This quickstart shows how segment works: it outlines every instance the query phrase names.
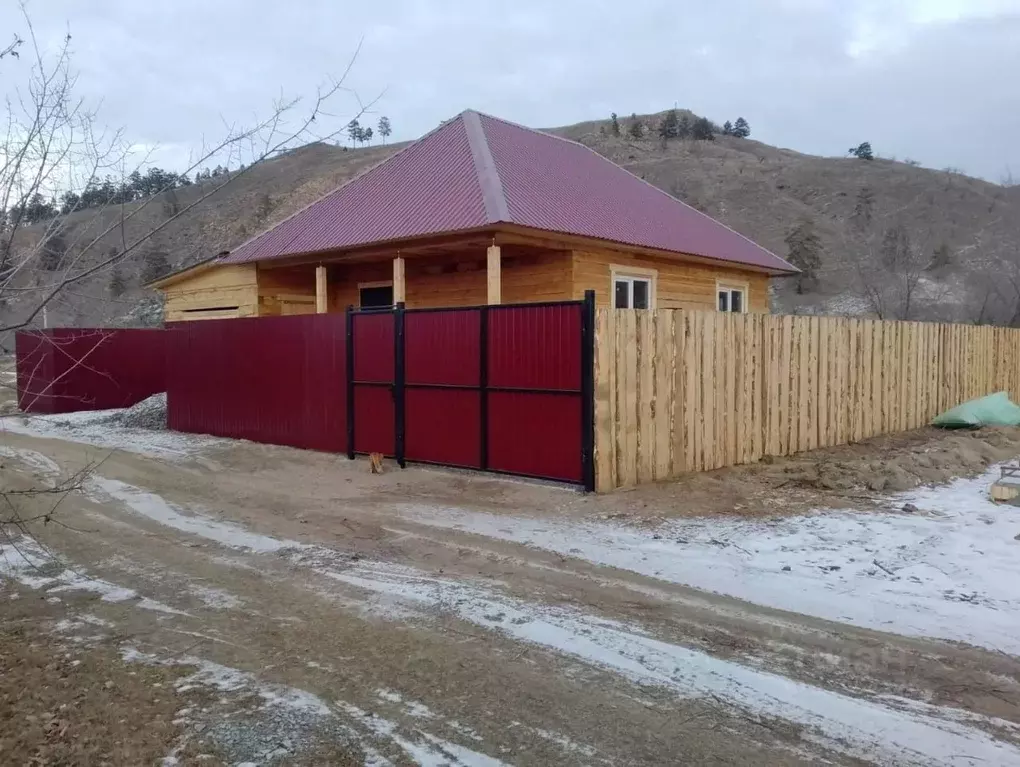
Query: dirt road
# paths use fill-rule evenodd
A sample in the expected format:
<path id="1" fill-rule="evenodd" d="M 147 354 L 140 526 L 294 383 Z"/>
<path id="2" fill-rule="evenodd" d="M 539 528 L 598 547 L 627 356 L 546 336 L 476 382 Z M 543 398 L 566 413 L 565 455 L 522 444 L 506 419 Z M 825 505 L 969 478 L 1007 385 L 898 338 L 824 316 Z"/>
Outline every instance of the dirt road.
<path id="1" fill-rule="evenodd" d="M 6 592 L 60 599 L 66 613 L 51 629 L 69 642 L 110 644 L 133 663 L 188 665 L 191 685 L 216 691 L 208 705 L 183 714 L 187 740 L 210 742 L 231 762 L 292 763 L 326 742 L 339 743 L 366 764 L 749 764 L 1020 764 L 1020 659 L 1003 652 L 918 637 L 911 638 L 760 606 L 541 548 L 429 522 L 437 509 L 543 517 L 584 514 L 587 501 L 566 489 L 414 468 L 371 476 L 364 462 L 274 447 L 171 435 L 118 437 L 132 452 L 7 432 L 0 435 L 0 482 L 8 488 L 56 482 L 94 463 L 81 489 L 62 498 L 55 519 L 2 551 Z M 21 514 L 46 513 L 54 496 L 27 496 Z M 605 501 L 592 502 L 591 509 L 606 513 Z"/>

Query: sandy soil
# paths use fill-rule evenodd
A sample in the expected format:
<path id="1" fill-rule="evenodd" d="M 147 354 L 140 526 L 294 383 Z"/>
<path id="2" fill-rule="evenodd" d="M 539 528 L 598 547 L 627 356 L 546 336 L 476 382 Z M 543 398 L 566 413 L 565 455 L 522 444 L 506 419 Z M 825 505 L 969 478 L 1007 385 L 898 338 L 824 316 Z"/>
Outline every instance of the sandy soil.
<path id="1" fill-rule="evenodd" d="M 91 641 L 140 664 L 186 664 L 198 684 L 216 690 L 224 702 L 189 714 L 174 747 L 184 755 L 198 737 L 234 762 L 293 763 L 328 745 L 369 764 L 816 764 L 999 764 L 1020 763 L 1020 659 L 1002 653 L 946 642 L 899 636 L 762 607 L 540 549 L 415 522 L 415 508 L 445 508 L 539 516 L 682 516 L 710 497 L 701 511 L 734 511 L 734 498 L 696 489 L 702 483 L 762 488 L 736 508 L 780 508 L 794 488 L 801 493 L 790 506 L 833 494 L 798 460 L 594 499 L 560 488 L 417 468 L 371 475 L 365 462 L 268 446 L 198 440 L 174 460 L 4 432 L 0 482 L 5 489 L 52 484 L 93 462 L 92 476 L 77 491 L 61 496 L 53 525 L 35 526 L 19 542 L 27 566 L 6 546 L 9 593 L 51 597 L 69 591 L 85 596 L 53 607 L 72 623 L 86 613 L 110 625 L 82 624 Z M 1020 447 L 1020 433 L 971 435 L 947 452 L 974 450 L 975 469 Z M 831 450 L 833 464 L 886 463 L 882 450 L 931 457 L 934 435 L 921 433 L 865 456 Z M 55 498 L 36 495 L 17 498 L 22 516 L 47 514 Z M 54 555 L 71 564 L 37 572 Z M 3 596 L 0 619 L 6 620 L 14 603 Z M 866 471 L 841 469 L 866 481 Z"/>

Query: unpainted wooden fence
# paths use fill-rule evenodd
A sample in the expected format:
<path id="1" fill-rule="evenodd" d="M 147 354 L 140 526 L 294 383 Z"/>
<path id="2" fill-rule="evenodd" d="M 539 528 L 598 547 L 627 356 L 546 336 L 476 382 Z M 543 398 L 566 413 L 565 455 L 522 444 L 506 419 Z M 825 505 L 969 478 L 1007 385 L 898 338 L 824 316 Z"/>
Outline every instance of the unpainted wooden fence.
<path id="1" fill-rule="evenodd" d="M 595 356 L 596 472 L 599 492 L 674 477 L 685 472 L 702 471 L 856 441 L 881 434 L 925 426 L 936 414 L 969 399 L 1005 389 L 1015 401 L 1020 395 L 1020 330 L 930 323 L 894 322 L 830 317 L 778 316 L 673 310 L 600 310 L 597 319 Z"/>

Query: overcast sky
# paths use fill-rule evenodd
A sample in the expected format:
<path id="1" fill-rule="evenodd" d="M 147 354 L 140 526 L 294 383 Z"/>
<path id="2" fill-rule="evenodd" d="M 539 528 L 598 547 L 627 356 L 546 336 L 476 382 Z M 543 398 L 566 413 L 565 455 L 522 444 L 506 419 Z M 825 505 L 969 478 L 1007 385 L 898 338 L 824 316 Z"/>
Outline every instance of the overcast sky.
<path id="1" fill-rule="evenodd" d="M 998 182 L 1009 166 L 1020 179 L 1020 0 L 658 0 L 518 0 L 500 3 L 483 0 L 392 0 L 378 4 L 321 0 L 30 0 L 28 8 L 43 44 L 53 45 L 70 29 L 81 95 L 100 106 L 104 122 L 125 128 L 133 143 L 158 147 L 160 164 L 179 167 L 195 147 L 222 134 L 224 121 L 247 121 L 270 110 L 275 97 L 308 94 L 330 75 L 340 75 L 360 38 L 365 43 L 348 82 L 366 100 L 385 91 L 370 122 L 383 113 L 391 117 L 395 139 L 412 139 L 468 107 L 540 128 L 619 114 L 659 111 L 676 103 L 720 122 L 741 115 L 750 121 L 755 139 L 805 152 L 832 155 L 868 139 L 879 154 L 914 159 L 930 167 L 954 166 Z M 0 44 L 24 28 L 15 0 L 0 0 Z M 0 91 L 15 88 L 24 58 L 0 70 Z M 332 104 L 338 125 L 357 107 L 349 100 Z"/>

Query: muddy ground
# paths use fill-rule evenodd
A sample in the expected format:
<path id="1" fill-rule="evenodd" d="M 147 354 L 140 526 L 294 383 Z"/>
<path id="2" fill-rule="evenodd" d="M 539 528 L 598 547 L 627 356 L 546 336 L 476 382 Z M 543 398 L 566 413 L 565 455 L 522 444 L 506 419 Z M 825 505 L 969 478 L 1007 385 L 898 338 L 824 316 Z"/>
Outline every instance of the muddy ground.
<path id="1" fill-rule="evenodd" d="M 760 463 L 686 475 L 678 480 L 624 490 L 599 500 L 598 504 L 578 503 L 581 513 L 595 512 L 596 507 L 604 505 L 606 514 L 623 513 L 638 517 L 675 517 L 717 515 L 766 516 L 802 513 L 821 508 L 863 508 L 884 506 L 888 494 L 980 473 L 990 465 L 1020 456 L 1020 429 L 997 427 L 952 431 L 929 427 L 912 431 L 878 437 L 854 444 L 822 449 L 783 458 L 768 458 Z"/>
<path id="2" fill-rule="evenodd" d="M 174 679 L 152 682 L 183 697 L 168 728 L 166 703 L 138 703 L 134 688 L 122 699 L 146 720 L 163 723 L 144 747 L 184 763 L 335 764 L 636 764 L 1008 764 L 1020 757 L 1020 658 L 976 647 L 889 634 L 759 606 L 525 546 L 418 523 L 414 509 L 444 507 L 533 515 L 670 517 L 693 514 L 771 513 L 874 496 L 876 475 L 910 483 L 973 470 L 1020 452 L 1020 430 L 945 435 L 926 431 L 796 458 L 593 499 L 556 487 L 418 468 L 372 475 L 363 461 L 255 444 L 182 439 L 175 453 L 144 454 L 4 432 L 0 484 L 7 491 L 58 485 L 87 465 L 90 473 L 66 493 L 15 496 L 21 518 L 53 518 L 13 541 L 27 556 L 5 547 L 8 572 L 0 598 L 0 621 L 30 620 L 34 635 L 3 635 L 7 645 L 46 636 L 74 661 L 98 652 L 104 663 L 123 663 L 117 674 L 169 674 Z M 36 615 L 19 614 L 27 599 L 48 605 Z M 204 707 L 185 700 L 196 689 L 209 698 Z"/>

